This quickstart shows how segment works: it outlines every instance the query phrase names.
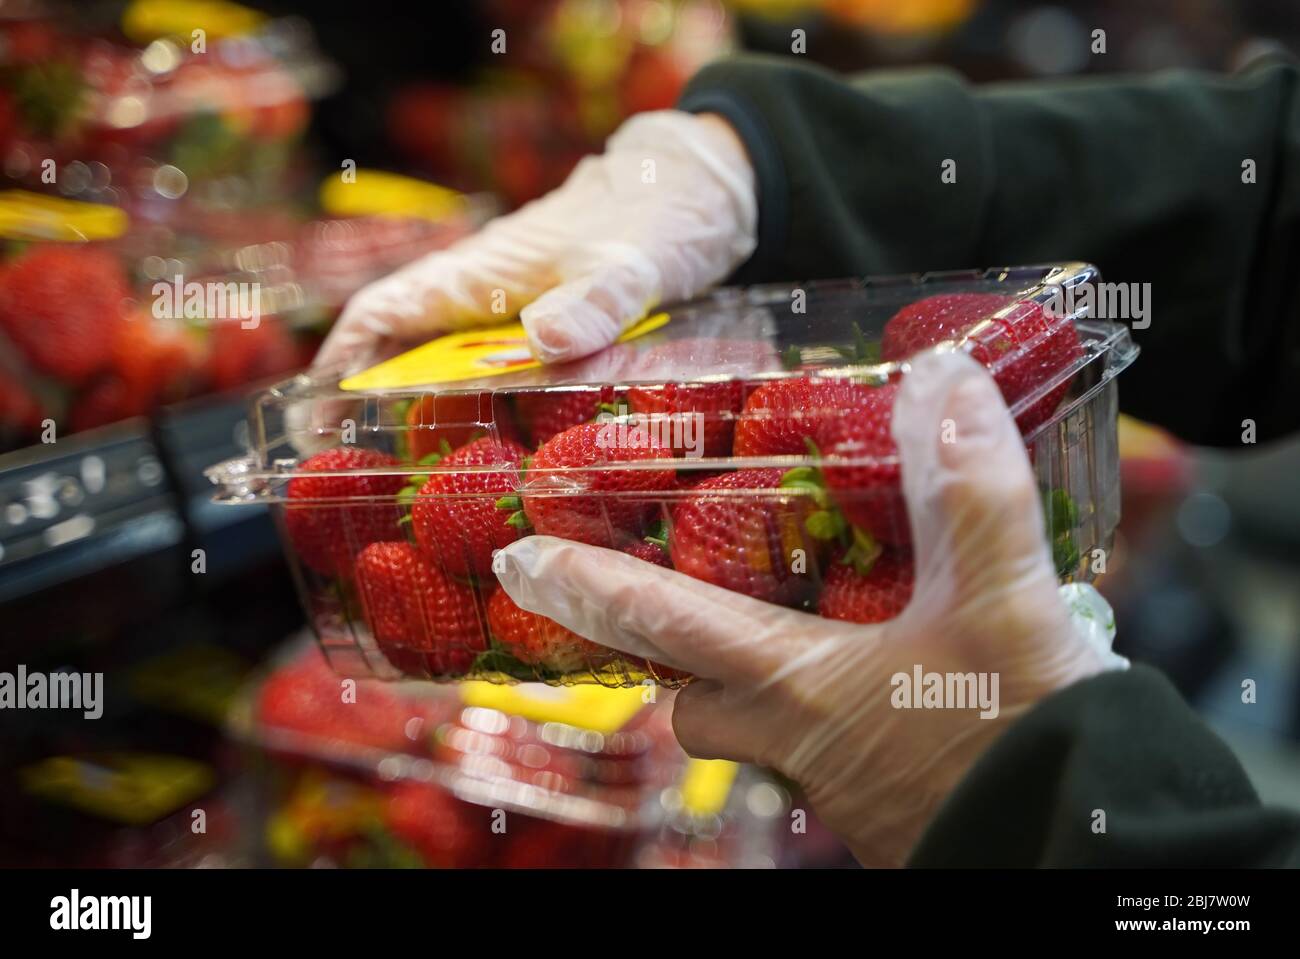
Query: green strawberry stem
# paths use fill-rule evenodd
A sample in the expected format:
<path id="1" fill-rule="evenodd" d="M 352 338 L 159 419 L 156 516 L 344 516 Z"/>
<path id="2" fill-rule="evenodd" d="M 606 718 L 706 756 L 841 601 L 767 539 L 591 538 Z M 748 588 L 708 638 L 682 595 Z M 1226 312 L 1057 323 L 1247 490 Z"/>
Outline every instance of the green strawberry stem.
<path id="1" fill-rule="evenodd" d="M 417 495 L 430 478 L 430 474 L 424 473 L 417 473 L 410 476 L 407 481 L 407 485 L 398 493 L 399 501 L 407 503 Z M 417 465 L 427 466 L 439 463 L 447 453 L 436 452 L 428 454 L 420 459 Z"/>
<path id="2" fill-rule="evenodd" d="M 565 675 L 561 672 L 522 662 L 505 647 L 493 640 L 490 648 L 477 656 L 470 668 L 468 675 L 477 676 L 499 674 L 521 681 L 558 681 Z"/>
<path id="3" fill-rule="evenodd" d="M 1079 510 L 1075 502 L 1066 490 L 1059 488 L 1054 488 L 1043 492 L 1043 504 L 1045 521 L 1049 535 L 1076 527 L 1080 520 Z"/>
<path id="4" fill-rule="evenodd" d="M 855 526 L 850 526 L 852 537 L 852 543 L 839 561 L 851 565 L 858 574 L 864 576 L 869 574 L 876 561 L 883 551 L 883 547 L 868 533 Z"/>
<path id="5" fill-rule="evenodd" d="M 659 547 L 666 552 L 668 551 L 668 530 L 666 522 L 661 519 L 651 524 L 644 539 L 645 542 L 655 545 Z"/>
<path id="6" fill-rule="evenodd" d="M 1052 544 L 1053 561 L 1058 575 L 1066 575 L 1077 569 L 1080 559 L 1080 553 L 1074 541 L 1073 533 L 1067 530 L 1056 537 Z"/>
<path id="7" fill-rule="evenodd" d="M 418 545 L 414 535 L 412 514 L 410 510 L 425 484 L 431 479 L 428 473 L 417 473 L 408 477 L 407 485 L 398 491 L 397 496 L 398 505 L 404 511 L 397 521 L 409 542 Z M 418 461 L 418 465 L 437 465 L 451 450 L 445 440 L 441 444 L 443 451 L 427 454 Z"/>
<path id="8" fill-rule="evenodd" d="M 852 324 L 854 337 L 852 347 L 836 347 L 835 351 L 842 357 L 852 363 L 862 365 L 873 365 L 880 362 L 880 345 L 878 341 L 872 341 L 867 339 L 860 326 L 856 322 Z"/>
<path id="9" fill-rule="evenodd" d="M 848 531 L 842 513 L 837 509 L 823 509 L 815 511 L 808 516 L 805 525 L 810 535 L 817 540 L 843 542 Z"/>
<path id="10" fill-rule="evenodd" d="M 521 496 L 511 494 L 498 498 L 494 504 L 497 509 L 510 511 L 510 516 L 506 519 L 505 524 L 522 531 L 531 530 L 531 525 L 523 508 Z"/>
<path id="11" fill-rule="evenodd" d="M 849 523 L 830 495 L 822 472 L 817 466 L 794 467 L 782 475 L 780 487 L 810 496 L 817 507 L 805 520 L 805 528 L 814 539 L 838 543 L 846 549 L 840 561 L 851 564 L 860 575 L 867 575 L 882 551 L 882 546 L 867 532 Z M 820 459 L 820 452 L 816 444 L 809 438 L 804 438 L 813 459 Z"/>

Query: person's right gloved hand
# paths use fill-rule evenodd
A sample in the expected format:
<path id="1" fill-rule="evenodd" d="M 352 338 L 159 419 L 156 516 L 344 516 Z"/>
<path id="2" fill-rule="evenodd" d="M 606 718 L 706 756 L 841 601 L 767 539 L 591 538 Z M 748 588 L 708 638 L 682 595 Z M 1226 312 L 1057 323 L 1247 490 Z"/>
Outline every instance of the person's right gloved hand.
<path id="1" fill-rule="evenodd" d="M 717 116 L 660 111 L 634 116 L 609 138 L 605 154 L 584 158 L 560 188 L 449 247 L 426 256 L 361 290 L 349 301 L 314 361 L 314 368 L 362 369 L 398 348 L 414 346 L 438 334 L 460 328 L 504 322 L 517 314 L 525 327 L 533 354 L 544 363 L 561 362 L 585 356 L 611 343 L 653 305 L 692 297 L 729 275 L 755 248 L 757 212 L 753 171 L 740 140 L 726 122 Z"/>
<path id="2" fill-rule="evenodd" d="M 912 527 L 916 578 L 911 602 L 897 618 L 874 626 L 847 623 L 775 606 L 620 553 L 545 536 L 526 536 L 497 553 L 493 564 L 502 585 L 519 606 L 549 617 L 591 640 L 693 673 L 698 677 L 675 698 L 674 726 L 682 746 L 693 755 L 756 762 L 780 770 L 802 786 L 818 813 L 865 864 L 901 865 L 946 796 L 1008 724 L 1051 693 L 1088 676 L 1127 664 L 1110 650 L 1114 626 L 1107 603 L 1089 586 L 1058 586 L 1045 537 L 1040 497 L 1019 431 L 988 372 L 964 354 L 930 353 L 916 359 L 898 394 L 892 420 Z M 910 685 L 915 669 L 928 673 L 997 677 L 996 714 L 983 719 L 978 708 L 899 708 L 894 699 L 899 675 Z"/>

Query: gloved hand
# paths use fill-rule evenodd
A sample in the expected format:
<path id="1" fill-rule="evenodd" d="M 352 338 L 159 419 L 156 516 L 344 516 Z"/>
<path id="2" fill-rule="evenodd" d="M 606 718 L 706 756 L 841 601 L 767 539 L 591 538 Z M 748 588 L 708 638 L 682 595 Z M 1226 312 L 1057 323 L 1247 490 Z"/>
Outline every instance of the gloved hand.
<path id="1" fill-rule="evenodd" d="M 1127 665 L 1108 648 L 1114 633 L 1108 606 L 1091 587 L 1058 587 L 1045 540 L 1039 495 L 1018 430 L 989 375 L 966 355 L 931 353 L 916 359 L 897 396 L 892 423 L 912 525 L 917 578 L 911 603 L 894 621 L 868 626 L 840 622 L 767 604 L 612 551 L 541 536 L 525 537 L 498 553 L 494 568 L 512 600 L 598 642 L 692 672 L 698 677 L 675 698 L 674 727 L 682 746 L 695 756 L 756 762 L 779 770 L 802 785 L 815 810 L 865 865 L 901 865 L 942 802 L 980 755 L 1018 716 L 1052 692 L 1100 671 Z M 981 718 L 979 709 L 894 708 L 895 677 L 902 673 L 909 685 L 918 664 L 924 673 L 994 674 L 998 678 L 996 717 Z M 956 423 L 947 443 L 942 440 L 946 418 Z"/>
<path id="2" fill-rule="evenodd" d="M 740 140 L 728 124 L 716 116 L 660 111 L 634 116 L 609 138 L 605 154 L 584 158 L 560 188 L 447 248 L 426 256 L 359 291 L 346 306 L 314 362 L 316 368 L 342 364 L 350 372 L 366 367 L 396 346 L 413 346 L 439 333 L 462 327 L 502 323 L 518 313 L 537 359 L 549 363 L 579 358 L 606 346 L 653 305 L 692 297 L 726 277 L 755 247 L 757 215 L 754 174 Z"/>

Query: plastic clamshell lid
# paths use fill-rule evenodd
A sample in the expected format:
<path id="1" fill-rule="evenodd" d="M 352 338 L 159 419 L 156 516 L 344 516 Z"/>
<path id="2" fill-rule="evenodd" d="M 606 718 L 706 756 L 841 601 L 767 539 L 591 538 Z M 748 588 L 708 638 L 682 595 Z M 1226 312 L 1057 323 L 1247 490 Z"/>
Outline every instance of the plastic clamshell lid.
<path id="1" fill-rule="evenodd" d="M 1130 364 L 1138 352 L 1125 325 L 1089 316 L 1090 296 L 1069 297 L 1071 289 L 1100 281 L 1096 267 L 1081 263 L 1060 264 L 720 289 L 643 321 L 650 326 L 581 361 L 545 366 L 531 364 L 482 376 L 426 381 L 412 386 L 408 375 L 402 387 L 342 390 L 345 369 L 297 376 L 258 395 L 250 406 L 250 453 L 209 469 L 208 477 L 222 489 L 217 498 L 230 503 L 281 499 L 284 485 L 309 453 L 345 441 L 336 423 L 346 418 L 358 444 L 378 449 L 395 443 L 410 429 L 404 415 L 411 402 L 449 397 L 466 418 L 491 432 L 499 404 L 522 393 L 598 387 L 615 390 L 638 385 L 707 383 L 735 379 L 751 382 L 793 377 L 842 377 L 878 383 L 909 370 L 908 361 L 879 361 L 861 348 L 880 336 L 886 322 L 904 306 L 937 294 L 990 293 L 1008 297 L 1006 310 L 1033 303 L 1046 309 L 1078 304 L 1078 309 L 1061 314 L 1076 326 L 1083 347 L 1074 363 L 1059 370 L 1011 407 L 1016 414 L 1064 382 L 1074 381 L 1071 393 L 1042 430 L 1061 420 Z M 765 465 L 755 460 L 675 460 L 678 469 L 708 469 L 731 465 Z M 384 473 L 425 473 L 429 467 L 407 464 L 377 470 Z M 652 469 L 654 460 L 619 466 Z M 949 348 L 964 349 L 974 330 Z M 799 457 L 786 457 L 778 464 L 788 467 Z M 994 322 L 1001 311 L 993 311 L 985 322 Z M 997 363 L 1015 360 L 1009 353 Z"/>

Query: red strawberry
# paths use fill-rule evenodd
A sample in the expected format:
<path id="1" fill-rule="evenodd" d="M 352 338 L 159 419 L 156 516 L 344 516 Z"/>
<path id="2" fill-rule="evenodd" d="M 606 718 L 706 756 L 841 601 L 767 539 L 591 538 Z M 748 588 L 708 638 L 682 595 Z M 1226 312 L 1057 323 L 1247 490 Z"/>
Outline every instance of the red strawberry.
<path id="1" fill-rule="evenodd" d="M 572 389 L 522 392 L 515 395 L 515 405 L 518 416 L 534 446 L 540 446 L 571 427 L 590 421 L 596 416 L 600 403 L 614 401 L 613 389 L 578 388 Z"/>
<path id="2" fill-rule="evenodd" d="M 971 355 L 991 371 L 1008 405 L 1014 405 L 1069 369 L 1082 353 L 1076 325 L 1069 319 L 1053 317 L 1043 306 L 997 294 L 966 293 L 931 296 L 903 308 L 886 323 L 882 339 L 882 357 L 887 360 L 903 359 L 944 340 L 970 337 Z M 1016 422 L 1025 434 L 1048 420 L 1068 390 L 1068 381 L 1056 386 L 1020 413 Z M 1006 315 L 995 319 L 991 315 L 1014 304 Z"/>
<path id="3" fill-rule="evenodd" d="M 503 589 L 498 589 L 489 600 L 487 607 L 487 619 L 492 635 L 521 662 L 562 673 L 574 673 L 600 669 L 625 659 L 621 654 L 586 639 L 547 617 L 521 609 Z M 648 660 L 627 659 L 628 664 L 666 682 L 676 682 L 687 678 L 687 674 Z"/>
<path id="4" fill-rule="evenodd" d="M 418 461 L 443 449 L 443 444 L 455 448 L 464 446 L 477 434 L 486 433 L 492 420 L 491 393 L 447 393 L 443 394 L 426 394 L 411 403 L 406 412 L 405 421 L 409 428 L 406 433 L 407 451 L 411 460 Z"/>
<path id="5" fill-rule="evenodd" d="M 631 387 L 628 392 L 629 405 L 635 414 L 668 417 L 673 429 L 673 455 L 691 454 L 708 457 L 726 456 L 730 452 L 734 427 L 734 416 L 739 413 L 743 405 L 744 383 L 738 379 L 720 382 L 688 385 L 670 383 L 653 387 Z M 699 444 L 696 450 L 678 448 L 677 436 L 681 436 L 683 444 L 687 441 L 686 425 L 676 426 L 677 421 L 686 417 L 693 417 L 691 442 Z"/>
<path id="6" fill-rule="evenodd" d="M 67 41 L 51 21 L 39 19 L 15 19 L 5 21 L 0 34 L 3 38 L 7 64 L 14 65 L 43 64 L 56 56 L 61 45 Z"/>
<path id="7" fill-rule="evenodd" d="M 302 463 L 298 475 L 289 482 L 284 514 L 285 529 L 301 562 L 317 571 L 330 576 L 350 576 L 353 557 L 370 543 L 397 537 L 399 513 L 395 497 L 405 483 L 402 475 L 357 474 L 353 472 L 399 465 L 394 458 L 378 451 L 345 446 L 318 453 Z M 311 473 L 340 471 L 346 475 L 316 477 Z"/>
<path id="8" fill-rule="evenodd" d="M 498 866 L 503 869 L 553 869 L 572 868 L 581 864 L 576 861 L 575 836 L 578 828 L 565 824 L 539 819 L 520 820 L 510 835 Z"/>
<path id="9" fill-rule="evenodd" d="M 342 694 L 341 677 L 332 670 L 318 651 L 313 650 L 310 655 L 277 670 L 265 681 L 258 694 L 258 719 L 261 724 L 313 736 L 395 751 L 409 749 L 412 744 L 405 732 L 413 713 L 412 708 L 378 682 L 359 684 L 355 701 L 345 701 Z"/>
<path id="10" fill-rule="evenodd" d="M 488 648 L 474 588 L 447 575 L 414 546 L 404 541 L 371 543 L 356 559 L 356 577 L 362 604 L 375 641 L 388 660 L 407 675 L 424 677 L 447 675 L 455 677 L 467 672 L 478 654 Z"/>
<path id="11" fill-rule="evenodd" d="M 661 520 L 651 524 L 646 536 L 639 542 L 630 543 L 620 549 L 621 551 L 644 561 L 667 568 L 671 568 L 671 562 L 668 555 L 667 524 Z"/>
<path id="12" fill-rule="evenodd" d="M 21 381 L 6 372 L 0 376 L 0 449 L 4 449 L 10 440 L 22 441 L 35 436 L 40 430 L 45 414 L 39 399 L 25 388 Z"/>
<path id="13" fill-rule="evenodd" d="M 82 385 L 108 365 L 114 333 L 123 316 L 123 303 L 129 293 L 125 276 L 115 257 L 102 250 L 85 247 L 42 245 L 31 248 L 9 264 L 0 276 L 0 325 L 34 365 L 69 384 Z"/>
<path id="14" fill-rule="evenodd" d="M 110 374 L 99 378 L 87 389 L 80 393 L 69 408 L 69 428 L 73 432 L 92 429 L 132 417 L 146 415 L 155 400 L 152 392 L 142 389 L 139 384 L 132 384 L 118 374 Z"/>
<path id="15" fill-rule="evenodd" d="M 412 507 L 412 522 L 416 538 L 426 554 L 452 575 L 491 575 L 492 551 L 508 545 L 520 536 L 518 526 L 510 523 L 511 513 L 497 505 L 498 499 L 517 493 L 520 480 L 518 469 L 527 451 L 519 444 L 507 441 L 501 444 L 485 437 L 471 442 L 438 461 L 437 468 L 419 490 Z M 497 467 L 466 471 L 476 467 Z"/>
<path id="16" fill-rule="evenodd" d="M 565 673 L 584 671 L 609 662 L 613 654 L 607 649 L 589 641 L 549 618 L 520 608 L 503 589 L 498 589 L 487 603 L 487 620 L 492 636 L 522 662 Z"/>
<path id="17" fill-rule="evenodd" d="M 810 511 L 808 496 L 779 493 L 784 473 L 778 468 L 738 470 L 703 482 L 673 510 L 670 552 L 674 568 L 686 574 L 763 600 L 792 605 L 806 598 L 812 586 L 807 572 L 816 568 L 816 542 L 805 532 L 804 523 Z"/>
<path id="18" fill-rule="evenodd" d="M 485 823 L 477 823 L 461 802 L 445 790 L 435 785 L 404 780 L 394 786 L 385 811 L 385 823 L 393 834 L 416 850 L 429 868 L 468 868 L 479 864 L 485 851 L 484 845 L 490 834 Z"/>
<path id="19" fill-rule="evenodd" d="M 910 529 L 901 487 L 897 450 L 891 432 L 893 404 L 899 387 L 896 382 L 876 387 L 862 387 L 861 398 L 851 414 L 826 421 L 815 439 L 821 454 L 829 460 L 836 458 L 867 460 L 861 464 L 840 466 L 827 462 L 821 470 L 825 483 L 847 520 L 881 542 L 903 545 L 910 542 Z"/>
<path id="20" fill-rule="evenodd" d="M 636 113 L 672 109 L 689 76 L 675 56 L 663 47 L 655 47 L 638 44 L 632 48 L 632 53 L 625 63 L 617 84 L 622 106 L 622 115 L 629 116 Z"/>
<path id="21" fill-rule="evenodd" d="M 865 573 L 841 557 L 831 564 L 826 574 L 817 610 L 823 617 L 859 623 L 878 623 L 894 618 L 905 608 L 912 595 L 914 577 L 912 557 L 908 552 L 886 552 L 877 557 Z"/>
<path id="22" fill-rule="evenodd" d="M 189 332 L 179 324 L 157 323 L 144 310 L 129 314 L 117 328 L 111 344 L 111 363 L 113 370 L 137 391 L 148 397 L 151 405 L 179 398 L 184 395 L 198 371 L 200 352 L 199 344 Z"/>
<path id="23" fill-rule="evenodd" d="M 240 320 L 225 320 L 214 322 L 211 331 L 208 371 L 214 390 L 227 390 L 257 380 L 288 372 L 298 367 L 300 359 L 292 337 L 282 323 L 264 316 L 255 327 L 244 328 Z"/>
<path id="24" fill-rule="evenodd" d="M 807 440 L 816 437 L 823 424 L 840 418 L 860 401 L 866 388 L 850 380 L 801 377 L 763 384 L 750 395 L 736 425 L 733 451 L 736 456 L 807 454 Z"/>
<path id="25" fill-rule="evenodd" d="M 678 477 L 678 489 L 683 490 L 690 490 L 713 478 L 727 474 L 730 470 L 695 470 L 680 470 Z"/>
<path id="26" fill-rule="evenodd" d="M 198 344 L 179 326 L 156 323 L 146 312 L 136 312 L 115 325 L 108 342 L 110 371 L 98 377 L 79 395 L 70 407 L 69 424 L 73 431 L 93 428 L 134 416 L 146 415 L 162 403 L 183 397 L 195 376 L 198 364 Z"/>
<path id="27" fill-rule="evenodd" d="M 709 457 L 727 456 L 731 451 L 735 420 L 744 405 L 745 387 L 742 377 L 780 369 L 779 359 L 770 344 L 760 341 L 705 338 L 688 338 L 657 345 L 636 358 L 635 372 L 642 378 L 658 376 L 667 380 L 661 385 L 640 385 L 629 388 L 628 399 L 634 413 L 679 417 L 697 413 L 702 427 L 702 449 L 694 454 Z M 732 379 L 703 382 L 672 382 L 670 377 L 732 376 Z"/>
<path id="28" fill-rule="evenodd" d="M 310 106 L 302 96 L 294 95 L 279 101 L 260 106 L 255 110 L 252 134 L 255 139 L 266 141 L 290 140 L 299 135 L 307 125 L 310 119 Z M 284 75 L 275 77 L 281 82 L 292 83 L 291 79 Z"/>
<path id="29" fill-rule="evenodd" d="M 18 106 L 12 94 L 5 90 L 0 90 L 0 150 L 7 154 L 12 146 L 13 142 L 21 133 L 22 124 Z"/>
<path id="30" fill-rule="evenodd" d="M 665 459 L 671 454 L 632 422 L 581 423 L 552 438 L 536 452 L 527 470 L 522 501 L 525 513 L 536 532 L 614 549 L 639 536 L 659 505 L 653 494 L 675 488 L 675 471 L 671 468 L 611 469 L 613 464 Z M 647 493 L 643 498 L 627 494 L 638 492 Z"/>
<path id="31" fill-rule="evenodd" d="M 961 338 L 977 323 L 1013 302 L 1014 298 L 1003 294 L 989 293 L 958 293 L 933 295 L 904 306 L 885 324 L 881 341 L 881 357 L 885 360 L 903 360 L 944 340 Z"/>
<path id="32" fill-rule="evenodd" d="M 671 568 L 671 563 L 668 554 L 663 546 L 657 543 L 645 541 L 625 546 L 621 551 L 644 561 L 664 567 Z"/>

